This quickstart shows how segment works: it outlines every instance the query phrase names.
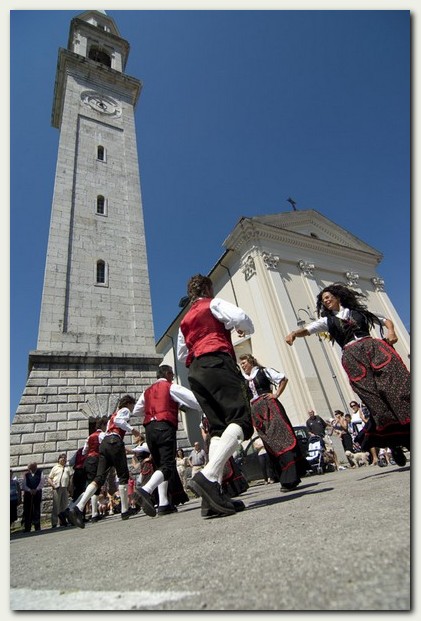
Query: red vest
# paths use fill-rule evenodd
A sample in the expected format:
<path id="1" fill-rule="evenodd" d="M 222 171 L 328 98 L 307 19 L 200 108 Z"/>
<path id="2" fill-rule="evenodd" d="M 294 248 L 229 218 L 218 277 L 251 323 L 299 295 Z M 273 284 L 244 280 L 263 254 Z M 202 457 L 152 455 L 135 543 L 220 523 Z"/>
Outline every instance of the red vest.
<path id="1" fill-rule="evenodd" d="M 90 435 L 87 440 L 88 447 L 88 451 L 86 455 L 86 457 L 98 457 L 99 455 L 99 447 L 100 443 L 99 440 L 99 436 L 102 432 L 102 429 L 98 429 Z"/>
<path id="2" fill-rule="evenodd" d="M 82 448 L 81 448 L 77 450 L 75 460 L 74 469 L 79 469 L 83 468 L 84 463 L 86 458 L 86 456 L 82 454 Z"/>
<path id="3" fill-rule="evenodd" d="M 179 404 L 171 398 L 170 391 L 171 383 L 166 380 L 159 380 L 147 389 L 144 394 L 144 406 L 145 410 L 144 427 L 153 420 L 166 421 L 177 429 L 178 427 L 178 414 Z"/>
<path id="4" fill-rule="evenodd" d="M 113 413 L 108 422 L 106 430 L 106 434 L 115 433 L 117 433 L 123 440 L 126 432 L 115 424 L 114 421 L 117 415 L 118 411 L 117 411 Z"/>
<path id="5" fill-rule="evenodd" d="M 231 339 L 231 332 L 225 328 L 224 324 L 214 317 L 210 309 L 211 298 L 202 298 L 195 301 L 181 322 L 180 327 L 189 351 L 186 361 L 186 367 L 190 366 L 192 359 L 204 354 L 216 352 L 225 352 L 231 355 L 235 360 L 235 354 Z"/>

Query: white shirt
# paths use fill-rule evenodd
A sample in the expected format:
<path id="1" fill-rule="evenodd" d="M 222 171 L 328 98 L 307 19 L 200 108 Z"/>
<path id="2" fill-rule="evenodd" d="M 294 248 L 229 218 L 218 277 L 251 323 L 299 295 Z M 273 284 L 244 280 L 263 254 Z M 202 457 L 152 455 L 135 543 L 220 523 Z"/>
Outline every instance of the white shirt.
<path id="1" fill-rule="evenodd" d="M 182 386 L 175 384 L 171 384 L 170 391 L 170 395 L 173 400 L 183 406 L 196 410 L 201 411 L 201 408 L 192 391 Z M 139 416 L 141 425 L 143 424 L 145 413 L 144 406 L 145 408 L 145 402 L 144 393 L 142 393 L 137 402 L 134 408 L 133 413 L 134 416 Z M 168 381 L 164 378 L 160 378 L 156 381 Z"/>
<path id="2" fill-rule="evenodd" d="M 316 320 L 305 326 L 310 335 L 316 333 L 324 332 L 328 332 L 328 317 L 321 317 Z M 336 316 L 341 319 L 345 320 L 349 319 L 350 315 L 350 309 L 340 306 L 339 311 L 332 313 Z M 385 326 L 386 318 L 378 315 L 377 316 L 383 326 L 384 324 Z M 353 340 L 358 340 L 363 337 L 358 337 L 354 336 Z"/>
<path id="3" fill-rule="evenodd" d="M 118 410 L 114 419 L 114 425 L 127 432 L 133 432 L 133 427 L 129 424 L 129 420 L 131 415 L 131 411 L 126 407 L 125 407 Z M 110 432 L 106 431 L 104 435 L 116 435 L 116 432 Z"/>
<path id="4" fill-rule="evenodd" d="M 287 378 L 285 374 L 277 371 L 275 369 L 268 367 L 264 367 L 262 370 L 272 383 L 277 387 L 278 387 L 281 381 Z M 260 367 L 256 366 L 251 369 L 250 375 L 248 375 L 242 371 L 243 375 L 248 382 L 249 387 L 253 395 L 252 400 L 253 401 L 259 397 L 257 393 L 255 385 L 253 380 L 259 370 Z"/>
<path id="5" fill-rule="evenodd" d="M 150 454 L 150 451 L 146 442 L 144 442 L 140 445 L 134 446 L 132 449 L 133 453 L 137 454 L 138 453 L 146 453 Z"/>
<path id="6" fill-rule="evenodd" d="M 82 449 L 82 455 L 88 454 L 87 453 L 89 448 L 88 443 L 88 438 L 87 438 Z M 105 436 L 105 432 L 103 431 L 98 435 L 98 439 L 99 443 L 100 444 Z"/>
<path id="7" fill-rule="evenodd" d="M 231 330 L 234 328 L 243 331 L 247 334 L 254 334 L 254 326 L 252 321 L 242 309 L 222 299 L 216 297 L 211 299 L 209 308 L 213 316 L 224 325 L 227 330 Z M 181 330 L 179 328 L 177 343 L 177 357 L 179 361 L 183 362 L 187 359 L 189 351 L 185 342 L 184 336 Z"/>

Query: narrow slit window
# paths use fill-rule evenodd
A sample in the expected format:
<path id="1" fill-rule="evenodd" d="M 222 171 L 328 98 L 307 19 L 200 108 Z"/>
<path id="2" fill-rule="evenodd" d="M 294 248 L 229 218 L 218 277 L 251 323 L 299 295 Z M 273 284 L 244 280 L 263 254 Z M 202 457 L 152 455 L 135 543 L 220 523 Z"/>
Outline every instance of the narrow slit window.
<path id="1" fill-rule="evenodd" d="M 103 161 L 105 161 L 105 150 L 103 146 L 102 145 L 98 145 L 97 150 L 97 159 Z"/>
<path id="2" fill-rule="evenodd" d="M 102 260 L 98 260 L 96 266 L 96 283 L 99 284 L 106 284 L 106 266 L 104 261 Z"/>
<path id="3" fill-rule="evenodd" d="M 105 215 L 105 200 L 104 196 L 100 195 L 97 196 L 96 207 L 96 213 L 101 215 Z"/>

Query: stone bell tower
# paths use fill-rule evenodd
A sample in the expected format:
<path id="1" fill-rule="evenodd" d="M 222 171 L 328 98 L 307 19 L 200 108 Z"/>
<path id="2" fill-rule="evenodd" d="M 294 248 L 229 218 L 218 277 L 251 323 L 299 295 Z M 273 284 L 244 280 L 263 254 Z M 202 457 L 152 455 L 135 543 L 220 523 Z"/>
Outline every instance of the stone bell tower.
<path id="1" fill-rule="evenodd" d="M 121 37 L 114 20 L 101 11 L 86 11 L 71 20 L 67 49 L 59 49 L 51 123 L 60 134 L 38 337 L 37 350 L 29 353 L 29 373 L 25 389 L 11 428 L 11 467 L 23 467 L 33 460 L 44 466 L 56 463 L 58 452 L 64 451 L 70 456 L 86 437 L 93 419 L 112 412 L 119 397 L 126 393 L 138 396 L 156 376 L 156 369 L 161 360 L 155 351 L 135 128 L 134 110 L 143 86 L 139 80 L 124 73 L 130 45 Z"/>

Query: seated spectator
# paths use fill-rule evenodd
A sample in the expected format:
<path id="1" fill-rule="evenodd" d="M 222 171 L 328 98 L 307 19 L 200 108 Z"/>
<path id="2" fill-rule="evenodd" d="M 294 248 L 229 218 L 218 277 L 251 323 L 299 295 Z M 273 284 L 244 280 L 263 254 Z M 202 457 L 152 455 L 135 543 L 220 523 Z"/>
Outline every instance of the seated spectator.
<path id="1" fill-rule="evenodd" d="M 100 492 L 98 496 L 98 512 L 100 516 L 104 517 L 110 513 L 112 509 L 111 496 L 108 491 L 107 486 L 103 485 L 101 488 Z"/>
<path id="2" fill-rule="evenodd" d="M 115 514 L 117 514 L 121 513 L 121 499 L 119 491 L 117 490 L 111 497 L 111 508 L 110 513 Z"/>
<path id="3" fill-rule="evenodd" d="M 340 466 L 340 464 L 336 453 L 332 445 L 326 445 L 324 451 L 323 455 L 324 463 L 333 467 L 334 470 L 337 471 L 344 468 Z"/>

